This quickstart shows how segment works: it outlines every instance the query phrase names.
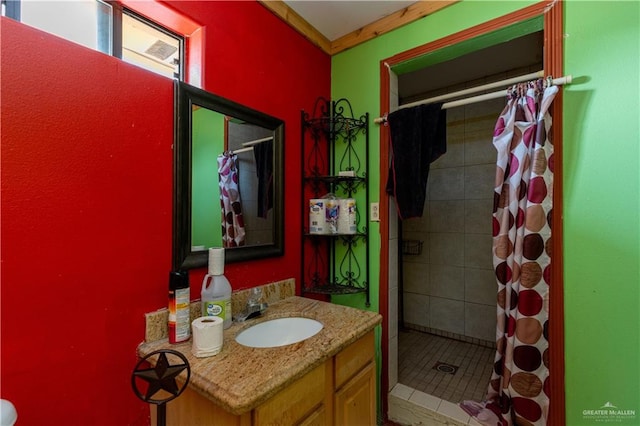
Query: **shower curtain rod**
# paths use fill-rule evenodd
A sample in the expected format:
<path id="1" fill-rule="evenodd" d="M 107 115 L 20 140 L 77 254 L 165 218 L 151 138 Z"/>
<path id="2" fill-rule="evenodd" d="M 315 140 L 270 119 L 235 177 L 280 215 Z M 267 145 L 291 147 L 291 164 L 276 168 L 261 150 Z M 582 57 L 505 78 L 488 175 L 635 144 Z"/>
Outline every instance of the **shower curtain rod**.
<path id="1" fill-rule="evenodd" d="M 266 137 L 259 139 L 242 143 L 243 146 L 251 146 L 256 145 L 263 142 L 274 139 L 273 138 L 273 136 L 268 136 L 270 137 Z"/>
<path id="2" fill-rule="evenodd" d="M 249 146 L 247 147 L 231 151 L 235 154 L 251 151 L 253 151 L 253 146 Z"/>
<path id="3" fill-rule="evenodd" d="M 266 141 L 274 139 L 273 138 L 273 136 L 263 138 L 254 140 L 242 143 L 242 145 L 246 148 L 236 149 L 238 150 L 233 150 L 233 153 L 238 153 L 247 152 L 253 150 L 253 146 Z"/>
<path id="4" fill-rule="evenodd" d="M 544 71 L 536 72 L 496 82 L 467 89 L 414 102 L 402 105 L 397 109 L 402 109 L 414 106 L 431 103 L 453 98 L 480 91 L 517 83 L 543 77 Z M 494 92 L 465 98 L 443 104 L 441 109 L 447 109 L 502 97 L 506 97 L 508 89 Z M 572 81 L 572 76 L 569 75 L 551 80 L 553 85 L 559 85 L 570 84 Z M 385 123 L 387 121 L 386 116 L 376 118 L 372 121 L 377 124 Z"/>

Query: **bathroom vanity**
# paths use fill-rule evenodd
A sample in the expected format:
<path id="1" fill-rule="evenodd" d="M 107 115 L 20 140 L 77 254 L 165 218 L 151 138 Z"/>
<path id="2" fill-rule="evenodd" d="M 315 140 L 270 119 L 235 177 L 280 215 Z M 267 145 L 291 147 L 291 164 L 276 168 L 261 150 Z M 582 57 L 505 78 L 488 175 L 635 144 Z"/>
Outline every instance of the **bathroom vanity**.
<path id="1" fill-rule="evenodd" d="M 140 345 L 137 353 L 141 358 L 159 349 L 172 349 L 180 351 L 188 360 L 191 367 L 191 376 L 187 389 L 177 398 L 167 404 L 167 425 L 294 425 L 376 425 L 376 381 L 374 328 L 381 322 L 381 316 L 376 313 L 295 296 L 273 303 L 261 317 L 237 324 L 224 331 L 224 347 L 218 355 L 207 358 L 196 358 L 191 353 L 191 341 L 171 346 L 165 339 Z M 240 332 L 256 324 L 273 319 L 299 317 L 314 319 L 322 323 L 324 327 L 318 333 L 297 343 L 278 347 L 256 348 L 241 345 L 234 340 Z M 152 425 L 155 412 L 152 408 Z"/>

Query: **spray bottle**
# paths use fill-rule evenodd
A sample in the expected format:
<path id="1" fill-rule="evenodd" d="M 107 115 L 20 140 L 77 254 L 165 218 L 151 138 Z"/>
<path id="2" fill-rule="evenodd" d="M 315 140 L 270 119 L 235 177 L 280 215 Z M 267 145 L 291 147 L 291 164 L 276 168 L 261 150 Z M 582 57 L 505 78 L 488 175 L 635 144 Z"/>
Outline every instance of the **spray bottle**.
<path id="1" fill-rule="evenodd" d="M 202 316 L 217 316 L 223 319 L 223 328 L 226 329 L 230 327 L 232 323 L 232 316 L 231 297 L 232 289 L 230 283 L 224 275 L 224 248 L 209 248 L 208 272 L 204 278 L 201 291 L 202 311 Z"/>
<path id="2" fill-rule="evenodd" d="M 185 341 L 190 338 L 190 298 L 189 277 L 187 271 L 171 271 L 169 278 L 169 316 L 168 325 L 169 343 L 177 343 Z"/>

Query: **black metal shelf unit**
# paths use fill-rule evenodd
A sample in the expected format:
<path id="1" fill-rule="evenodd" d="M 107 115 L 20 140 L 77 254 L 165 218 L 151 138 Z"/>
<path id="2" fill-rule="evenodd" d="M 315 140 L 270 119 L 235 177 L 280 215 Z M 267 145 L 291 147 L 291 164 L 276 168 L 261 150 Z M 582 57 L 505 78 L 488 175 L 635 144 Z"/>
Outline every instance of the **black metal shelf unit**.
<path id="1" fill-rule="evenodd" d="M 348 100 L 344 98 L 334 101 L 318 98 L 311 113 L 301 111 L 301 121 L 302 213 L 303 224 L 301 265 L 302 273 L 302 292 L 328 295 L 365 293 L 366 306 L 370 306 L 369 283 L 369 230 L 366 213 L 369 205 L 368 176 L 369 162 L 369 115 L 355 116 Z M 309 199 L 324 197 L 329 192 L 340 198 L 356 198 L 356 234 L 313 234 L 309 232 Z"/>

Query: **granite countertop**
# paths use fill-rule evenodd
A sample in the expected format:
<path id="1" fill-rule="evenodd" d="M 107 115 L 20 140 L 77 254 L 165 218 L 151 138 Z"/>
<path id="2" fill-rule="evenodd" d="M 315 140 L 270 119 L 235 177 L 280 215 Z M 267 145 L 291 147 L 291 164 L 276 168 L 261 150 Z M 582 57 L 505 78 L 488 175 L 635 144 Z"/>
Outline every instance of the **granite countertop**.
<path id="1" fill-rule="evenodd" d="M 206 358 L 197 358 L 191 354 L 191 340 L 178 344 L 169 344 L 167 339 L 141 344 L 138 348 L 138 356 L 143 357 L 154 351 L 161 349 L 174 349 L 185 355 L 191 367 L 191 377 L 189 381 L 189 387 L 233 414 L 239 415 L 252 410 L 301 377 L 363 336 L 381 322 L 382 317 L 377 313 L 314 300 L 301 297 L 294 296 L 271 304 L 262 316 L 242 323 L 235 323 L 228 329 L 224 331 L 224 341 L 222 351 L 217 355 Z M 248 327 L 271 319 L 295 316 L 315 319 L 323 324 L 323 329 L 315 335 L 301 342 L 285 346 L 272 348 L 251 348 L 238 344 L 235 340 L 236 335 Z"/>

